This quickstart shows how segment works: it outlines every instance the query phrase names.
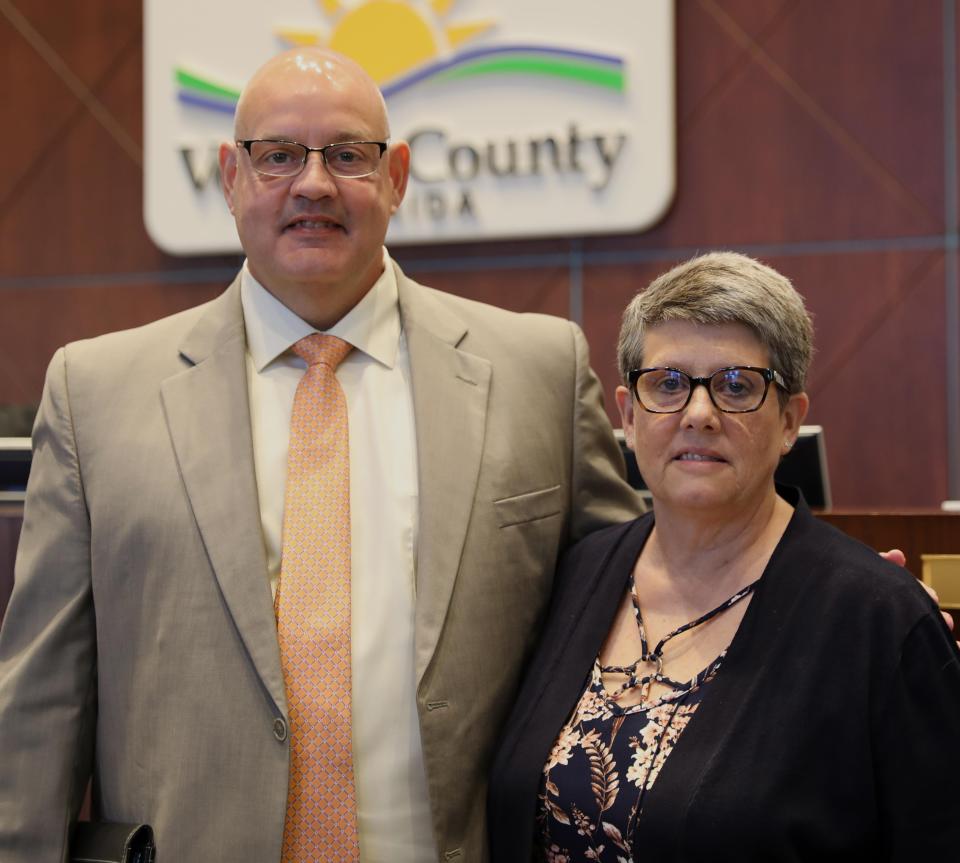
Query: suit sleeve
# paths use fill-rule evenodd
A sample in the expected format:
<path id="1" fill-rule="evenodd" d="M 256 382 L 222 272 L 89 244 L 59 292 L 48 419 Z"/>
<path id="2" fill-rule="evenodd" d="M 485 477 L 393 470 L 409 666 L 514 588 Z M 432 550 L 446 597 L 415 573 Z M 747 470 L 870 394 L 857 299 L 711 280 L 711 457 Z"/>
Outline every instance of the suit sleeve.
<path id="1" fill-rule="evenodd" d="M 914 625 L 904 640 L 899 661 L 890 678 L 884 699 L 879 704 L 877 723 L 879 730 L 874 753 L 878 763 L 879 819 L 884 836 L 882 844 L 892 861 L 943 860 L 956 858 L 956 826 L 960 821 L 960 796 L 956 784 L 960 771 L 960 651 L 937 612 L 932 610 Z"/>
<path id="2" fill-rule="evenodd" d="M 21 536 L 16 560 L 14 587 L 0 633 L 0 859 L 7 863 L 54 863 L 65 859 L 70 825 L 76 818 L 91 769 L 96 698 L 96 632 L 90 580 L 89 525 L 69 403 L 66 355 L 62 348 L 51 362 L 33 435 L 33 457 Z"/>
<path id="3" fill-rule="evenodd" d="M 575 542 L 598 528 L 631 520 L 644 511 L 640 496 L 625 482 L 623 459 L 604 408 L 600 382 L 590 367 L 586 340 L 580 328 L 570 323 L 576 368 L 573 410 L 573 427 L 570 541 Z"/>

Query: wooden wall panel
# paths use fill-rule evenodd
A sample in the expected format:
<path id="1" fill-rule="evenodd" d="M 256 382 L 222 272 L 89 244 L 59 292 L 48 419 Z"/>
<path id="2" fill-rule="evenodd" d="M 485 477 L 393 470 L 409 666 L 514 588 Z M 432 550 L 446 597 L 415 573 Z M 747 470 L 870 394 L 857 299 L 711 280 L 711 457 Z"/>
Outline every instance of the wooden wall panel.
<path id="1" fill-rule="evenodd" d="M 123 175 L 96 182 L 117 160 L 109 141 L 120 142 L 132 155 L 134 168 L 139 170 L 140 74 L 141 12 L 138 4 L 125 4 L 110 0 L 95 0 L 81 4 L 64 4 L 47 0 L 7 4 L 2 19 L 6 72 L 3 83 L 13 92 L 1 102 L 6 121 L 3 142 L 7 172 L 0 209 L 4 237 L 21 221 L 31 222 L 35 231 L 47 222 L 47 238 L 59 228 L 61 245 L 69 232 L 68 248 L 78 227 L 75 210 L 88 213 L 93 202 L 107 203 L 97 192 L 117 186 L 122 190 L 140 185 L 136 172 L 127 184 Z M 32 212 L 21 215 L 21 208 L 42 194 L 35 185 L 52 176 L 58 181 L 43 201 L 47 219 L 36 223 Z M 89 121 L 98 126 L 102 135 L 94 140 L 71 140 L 74 131 Z M 8 246 L 0 253 L 0 273 L 17 272 Z M 32 268 L 43 267 L 45 257 L 33 255 Z M 119 99 L 105 100 L 110 91 L 119 95 Z"/>
<path id="2" fill-rule="evenodd" d="M 936 503 L 947 497 L 946 448 L 943 369 L 945 356 L 942 255 L 938 252 L 907 252 L 883 255 L 806 256 L 771 261 L 794 280 L 814 314 L 819 350 L 815 357 L 808 386 L 811 399 L 810 422 L 824 425 L 835 500 L 850 507 L 917 506 Z"/>
<path id="3" fill-rule="evenodd" d="M 752 60 L 737 42 L 720 34 L 713 18 L 700 3 L 680 3 L 677 16 L 677 86 L 678 118 L 682 128 L 689 127 L 698 112 L 709 105 L 729 86 L 750 69 Z M 748 37 L 762 44 L 784 24 L 785 19 L 796 11 L 797 0 L 725 0 L 719 8 L 735 22 Z"/>
<path id="4" fill-rule="evenodd" d="M 155 252 L 145 235 L 139 213 L 129 205 L 138 198 L 141 172 L 95 122 L 85 115 L 65 137 L 57 155 L 16 198 L 0 217 L 0 257 L 4 262 L 4 272 L 14 276 L 58 276 L 62 274 L 132 272 L 154 265 Z"/>
<path id="5" fill-rule="evenodd" d="M 869 18 L 882 23 L 882 38 L 861 25 L 868 8 L 861 2 L 838 4 L 807 0 L 783 7 L 755 42 L 739 43 L 731 32 L 746 40 L 751 33 L 726 3 L 679 3 L 678 192 L 673 209 L 659 226 L 644 235 L 587 239 L 586 250 L 678 247 L 689 248 L 926 234 L 942 230 L 943 190 L 942 34 L 939 30 L 940 8 L 937 4 L 911 4 L 897 0 L 870 5 Z M 844 41 L 843 52 L 833 46 L 834 29 Z M 907 82 L 896 78 L 903 54 Z M 731 64 L 731 51 L 740 57 L 740 64 Z M 689 82 L 698 78 L 705 93 Z"/>
<path id="6" fill-rule="evenodd" d="M 49 359 L 57 348 L 69 341 L 96 336 L 106 332 L 138 326 L 211 299 L 222 291 L 224 282 L 209 284 L 116 284 L 76 286 L 67 285 L 6 290 L 1 294 L 7 327 L 0 350 L 0 403 L 36 403 L 42 390 L 45 363 L 38 362 L 25 366 L 18 359 L 32 354 Z"/>
<path id="7" fill-rule="evenodd" d="M 942 226 L 944 191 L 940 170 L 930 170 L 943 164 L 943 3 L 905 3 L 900 0 L 876 0 L 866 7 L 861 3 L 798 2 L 789 18 L 764 46 L 771 56 L 785 71 L 802 94 L 806 94 L 814 101 L 805 107 L 829 129 L 833 125 L 838 145 L 848 150 L 849 159 L 869 165 L 889 187 L 889 194 L 896 195 L 898 186 L 928 214 L 928 227 Z M 898 225 L 899 232 L 911 233 L 924 227 L 923 223 Z M 854 46 L 855 59 L 849 55 Z"/>
<path id="8" fill-rule="evenodd" d="M 142 4 L 118 2 L 114 0 L 87 0 L 83 3 L 66 4 L 59 0 L 20 0 L 12 4 L 16 9 L 42 37 L 64 62 L 70 70 L 88 84 L 109 68 L 115 51 L 129 36 L 139 34 L 142 26 Z"/>
<path id="9" fill-rule="evenodd" d="M 960 321 L 946 321 L 944 252 L 957 242 L 956 221 L 945 218 L 958 194 L 944 152 L 956 160 L 957 130 L 945 127 L 944 98 L 956 99 L 960 80 L 945 78 L 946 58 L 955 61 L 957 14 L 956 3 L 888 0 L 677 0 L 678 193 L 662 223 L 643 234 L 403 248 L 395 254 L 417 279 L 455 293 L 512 308 L 580 317 L 609 395 L 613 383 L 613 343 L 622 307 L 632 293 L 673 261 L 712 247 L 733 247 L 757 254 L 792 275 L 817 314 L 819 354 L 811 377 L 815 417 L 826 426 L 836 501 L 842 505 L 936 505 L 947 492 L 947 452 L 960 444 L 947 439 L 944 370 L 960 339 Z M 111 0 L 64 4 L 58 0 L 10 0 L 0 15 L 0 113 L 10 134 L 0 137 L 0 158 L 11 168 L 0 175 L 0 404 L 36 402 L 49 356 L 62 342 L 137 324 L 210 298 L 226 283 L 239 260 L 236 256 L 179 259 L 154 248 L 142 224 L 142 4 Z M 900 390 L 893 400 L 877 381 L 889 381 Z"/>
<path id="10" fill-rule="evenodd" d="M 8 168 L 0 173 L 0 217 L 6 213 L 16 189 L 29 180 L 33 173 L 43 168 L 42 156 L 55 153 L 58 132 L 76 110 L 76 103 L 52 70 L 20 36 L 9 21 L 0 18 L 0 59 L 3 74 L 0 78 L 0 107 L 8 129 L 17 128 L 18 136 L 0 135 L 0 157 Z M 0 272 L 8 273 L 8 263 L 5 256 L 0 256 Z M 30 143 L 23 153 L 23 141 Z M 24 81 L 30 81 L 30 87 L 23 86 Z M 18 151 L 23 154 L 18 158 L 14 158 Z"/>
<path id="11" fill-rule="evenodd" d="M 51 276 L 97 273 L 134 272 L 157 267 L 163 256 L 147 237 L 142 218 L 142 167 L 128 150 L 87 109 L 74 114 L 61 128 L 55 146 L 40 165 L 33 166 L 26 182 L 20 182 L 0 213 L 0 271 L 6 276 Z M 104 84 L 99 95 L 114 118 L 131 112 L 123 107 L 131 102 L 138 108 L 136 129 L 132 130 L 139 141 L 140 61 L 140 48 L 138 44 L 116 78 Z"/>
<path id="12" fill-rule="evenodd" d="M 538 312 L 564 317 L 569 317 L 569 286 L 567 269 L 559 267 L 537 267 L 511 269 L 497 269 L 494 273 L 483 269 L 466 272 L 452 272 L 429 269 L 420 272 L 415 265 L 404 270 L 414 279 L 430 286 L 456 295 L 520 312 Z"/>
<path id="13" fill-rule="evenodd" d="M 571 241 L 565 238 L 551 238 L 544 237 L 520 240 L 507 240 L 485 243 L 455 243 L 440 245 L 414 245 L 397 247 L 392 251 L 399 262 L 421 262 L 435 269 L 438 262 L 459 271 L 458 263 L 466 269 L 485 264 L 491 258 L 507 260 L 526 260 L 564 256 L 570 251 Z"/>

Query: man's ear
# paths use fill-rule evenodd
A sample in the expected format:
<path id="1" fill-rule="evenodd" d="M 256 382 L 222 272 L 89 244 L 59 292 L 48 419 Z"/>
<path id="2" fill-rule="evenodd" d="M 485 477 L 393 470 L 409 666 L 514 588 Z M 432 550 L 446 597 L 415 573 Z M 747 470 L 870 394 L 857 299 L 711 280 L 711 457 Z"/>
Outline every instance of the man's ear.
<path id="1" fill-rule="evenodd" d="M 386 154 L 388 161 L 388 170 L 391 186 L 391 213 L 395 213 L 403 200 L 409 177 L 410 149 L 408 143 L 402 140 L 391 144 Z"/>
<path id="2" fill-rule="evenodd" d="M 222 189 L 230 212 L 234 214 L 233 195 L 238 166 L 238 149 L 236 144 L 224 142 L 220 144 L 218 155 Z"/>

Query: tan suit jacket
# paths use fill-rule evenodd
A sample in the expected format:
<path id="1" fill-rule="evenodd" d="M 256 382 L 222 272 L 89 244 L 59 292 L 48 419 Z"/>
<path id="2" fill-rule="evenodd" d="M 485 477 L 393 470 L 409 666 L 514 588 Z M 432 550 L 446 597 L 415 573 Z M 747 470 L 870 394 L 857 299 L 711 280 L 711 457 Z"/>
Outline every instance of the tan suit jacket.
<path id="1" fill-rule="evenodd" d="M 148 326 L 66 346 L 51 363 L 34 437 L 35 453 L 12 597 L 0 637 L 0 860 L 9 863 L 60 861 L 88 778 L 94 773 L 94 812 L 107 820 L 149 821 L 156 830 L 159 863 L 202 861 L 279 861 L 288 781 L 287 708 L 257 504 L 245 369 L 245 333 L 237 281 L 215 301 Z M 517 315 L 423 288 L 398 272 L 400 307 L 410 354 L 420 476 L 420 540 L 416 568 L 415 639 L 418 707 L 439 860 L 485 861 L 485 779 L 493 748 L 543 617 L 558 550 L 602 524 L 626 520 L 636 514 L 636 498 L 619 477 L 619 459 L 579 330 L 567 321 L 536 315 Z"/>

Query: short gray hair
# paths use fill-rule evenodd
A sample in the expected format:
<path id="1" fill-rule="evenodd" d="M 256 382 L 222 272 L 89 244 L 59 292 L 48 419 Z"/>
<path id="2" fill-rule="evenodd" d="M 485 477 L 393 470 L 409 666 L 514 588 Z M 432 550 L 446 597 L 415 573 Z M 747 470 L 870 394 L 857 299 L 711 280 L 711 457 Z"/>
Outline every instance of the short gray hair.
<path id="1" fill-rule="evenodd" d="M 813 331 L 811 318 L 800 295 L 785 276 L 748 256 L 732 252 L 714 252 L 692 258 L 661 275 L 633 299 L 624 312 L 618 343 L 618 365 L 621 378 L 626 385 L 629 371 L 643 365 L 645 329 L 663 322 L 679 320 L 700 324 L 720 324 L 737 323 L 747 326 L 768 350 L 771 366 L 782 375 L 791 394 L 803 391 L 813 348 Z"/>

